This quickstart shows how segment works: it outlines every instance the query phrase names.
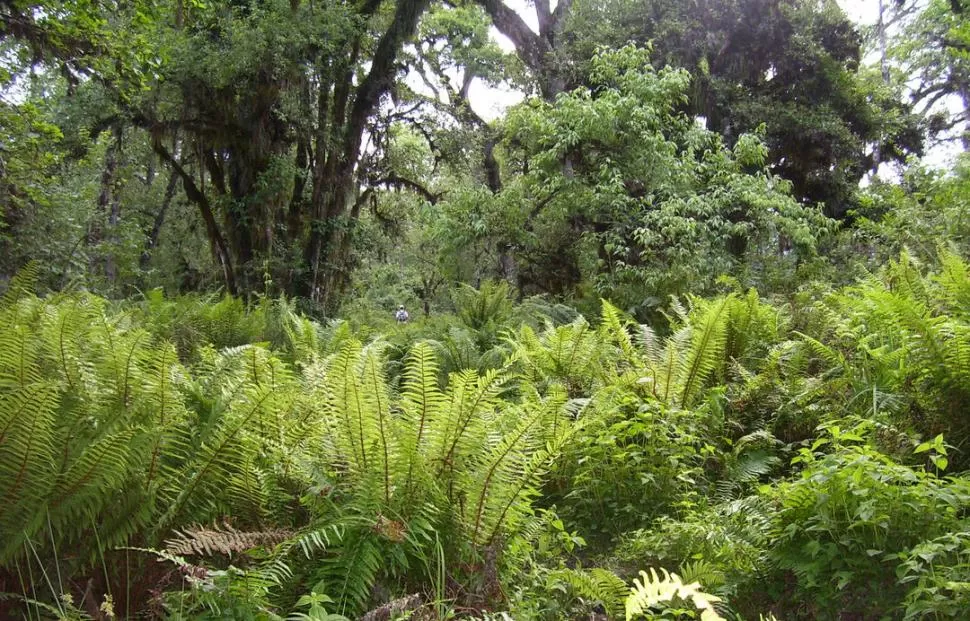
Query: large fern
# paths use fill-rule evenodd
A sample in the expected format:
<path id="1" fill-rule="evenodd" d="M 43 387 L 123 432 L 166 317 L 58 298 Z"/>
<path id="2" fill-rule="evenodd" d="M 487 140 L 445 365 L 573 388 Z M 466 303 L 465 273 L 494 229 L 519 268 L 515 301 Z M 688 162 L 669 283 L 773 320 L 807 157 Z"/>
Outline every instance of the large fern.
<path id="1" fill-rule="evenodd" d="M 643 381 L 654 397 L 665 403 L 687 408 L 696 404 L 707 385 L 708 380 L 726 364 L 726 348 L 729 320 L 729 309 L 738 301 L 732 296 L 727 296 L 708 304 L 700 304 L 691 312 L 681 307 L 679 314 L 685 325 L 668 337 L 662 347 L 654 345 L 646 351 L 648 370 Z"/>
<path id="2" fill-rule="evenodd" d="M 399 392 L 390 392 L 383 370 L 384 348 L 378 343 L 365 346 L 351 340 L 321 367 L 310 365 L 304 370 L 305 391 L 324 397 L 318 401 L 320 421 L 328 433 L 322 438 L 323 458 L 342 501 L 338 504 L 323 500 L 318 504 L 316 524 L 339 525 L 341 536 L 323 551 L 323 563 L 313 575 L 327 584 L 345 612 L 361 612 L 368 604 L 373 582 L 406 570 L 413 580 L 420 576 L 415 567 L 426 566 L 432 530 L 451 533 L 456 539 L 448 553 L 469 563 L 519 524 L 570 427 L 563 417 L 566 396 L 559 390 L 544 398 L 532 393 L 516 404 L 502 398 L 511 379 L 504 371 L 489 371 L 481 375 L 469 370 L 452 374 L 444 390 L 439 387 L 438 361 L 430 343 L 416 343 L 406 357 Z"/>
<path id="3" fill-rule="evenodd" d="M 291 373 L 265 349 L 250 347 L 222 352 L 201 348 L 198 365 L 188 369 L 180 364 L 174 347 L 139 327 L 137 315 L 117 311 L 104 301 L 82 293 L 55 296 L 42 300 L 22 291 L 5 299 L 0 314 L 0 428 L 0 498 L 0 574 L 30 558 L 43 561 L 46 570 L 74 575 L 95 570 L 118 546 L 161 542 L 180 526 L 238 514 L 243 522 L 257 522 L 267 515 L 285 516 L 283 486 L 289 484 L 298 469 L 294 466 L 287 478 L 276 473 L 274 463 L 293 463 L 276 457 L 289 453 L 283 447 L 295 429 L 310 429 L 313 415 L 297 418 L 289 406 L 301 397 Z"/>

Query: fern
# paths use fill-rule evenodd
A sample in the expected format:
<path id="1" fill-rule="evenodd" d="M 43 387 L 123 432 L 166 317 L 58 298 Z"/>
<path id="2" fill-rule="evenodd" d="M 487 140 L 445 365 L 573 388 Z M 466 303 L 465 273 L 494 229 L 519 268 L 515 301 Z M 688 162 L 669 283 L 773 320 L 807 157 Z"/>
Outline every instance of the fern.
<path id="1" fill-rule="evenodd" d="M 643 615 L 650 616 L 650 610 L 679 600 L 688 601 L 698 610 L 702 621 L 721 621 L 725 619 L 715 611 L 713 604 L 721 600 L 717 597 L 704 593 L 697 582 L 686 584 L 675 574 L 671 574 L 661 567 L 659 576 L 655 569 L 651 568 L 649 574 L 645 571 L 640 571 L 640 580 L 634 580 L 634 584 L 625 602 L 626 619 L 631 620 Z"/>
<path id="2" fill-rule="evenodd" d="M 551 588 L 558 583 L 564 583 L 572 592 L 573 596 L 602 606 L 611 618 L 616 618 L 622 616 L 626 599 L 629 593 L 629 588 L 624 581 L 615 574 L 602 568 L 592 568 L 587 570 L 569 569 L 560 569 L 551 571 L 547 579 L 547 588 Z"/>
<path id="3" fill-rule="evenodd" d="M 11 574 L 28 553 L 49 559 L 69 549 L 55 567 L 79 585 L 98 573 L 95 589 L 122 591 L 122 570 L 151 571 L 121 561 L 117 547 L 171 545 L 169 556 L 260 551 L 246 556 L 251 568 L 210 570 L 179 561 L 177 571 L 197 572 L 198 583 L 187 591 L 166 595 L 190 611 L 228 611 L 225 597 L 253 603 L 256 610 L 283 609 L 297 599 L 301 585 L 322 583 L 344 611 L 362 614 L 377 587 L 395 589 L 431 583 L 435 534 L 442 535 L 441 565 L 450 567 L 449 581 L 472 583 L 482 563 L 495 570 L 504 544 L 525 524 L 549 470 L 575 427 L 567 411 L 581 411 L 586 387 L 614 375 L 596 367 L 608 351 L 637 355 L 631 339 L 607 344 L 583 321 L 543 332 L 536 350 L 508 352 L 508 344 L 485 349 L 478 362 L 491 367 L 500 353 L 501 366 L 481 371 L 468 369 L 445 376 L 432 342 L 412 346 L 399 377 L 390 376 L 385 342 L 359 343 L 337 325 L 330 332 L 300 318 L 287 303 L 263 303 L 251 310 L 232 298 L 167 300 L 152 293 L 136 308 L 115 306 L 88 294 L 69 294 L 42 300 L 25 293 L 8 297 L 0 310 L 0 386 L 0 563 Z M 504 301 L 476 300 L 476 313 L 497 343 Z M 132 601 L 149 602 L 148 586 L 164 588 L 165 580 L 151 573 L 151 579 L 131 580 Z M 537 391 L 519 372 L 551 373 Z M 282 359 L 264 345 L 250 343 L 266 337 L 285 351 Z M 216 522 L 234 526 L 199 528 Z"/>
<path id="4" fill-rule="evenodd" d="M 629 323 L 622 319 L 619 310 L 607 301 L 602 300 L 601 320 L 600 329 L 608 339 L 614 343 L 622 355 L 624 363 L 637 370 L 643 370 L 643 361 L 627 328 Z"/>
<path id="5" fill-rule="evenodd" d="M 578 397 L 589 392 L 597 378 L 602 378 L 602 370 L 599 365 L 607 353 L 607 343 L 581 317 L 572 323 L 557 327 L 549 325 L 539 336 L 528 326 L 522 328 L 518 336 L 517 352 L 529 370 L 531 379 L 538 382 L 563 384 L 572 396 Z"/>
<path id="6" fill-rule="evenodd" d="M 412 348 L 403 374 L 404 386 L 400 407 L 402 411 L 403 435 L 402 449 L 407 463 L 407 489 L 411 488 L 416 469 L 419 471 L 431 465 L 424 460 L 432 455 L 422 451 L 428 439 L 436 433 L 434 426 L 440 425 L 446 403 L 445 396 L 438 387 L 438 365 L 431 346 L 427 343 L 419 343 Z"/>
<path id="7" fill-rule="evenodd" d="M 13 306 L 19 301 L 25 298 L 29 298 L 33 296 L 36 290 L 36 285 L 39 278 L 40 268 L 40 263 L 36 261 L 31 261 L 19 269 L 10 280 L 5 291 L 0 299 L 0 309 L 5 309 Z"/>
<path id="8" fill-rule="evenodd" d="M 727 334 L 727 321 L 726 310 L 732 298 L 727 296 L 717 303 L 694 324 L 690 348 L 683 359 L 678 386 L 680 394 L 679 403 L 686 407 L 692 405 L 703 386 L 704 382 L 723 360 Z"/>
<path id="9" fill-rule="evenodd" d="M 214 554 L 231 555 L 263 546 L 273 546 L 286 540 L 293 535 L 292 531 L 281 530 L 259 531 L 239 531 L 228 525 L 222 527 L 206 528 L 201 526 L 187 528 L 175 532 L 176 537 L 165 542 L 165 550 L 173 555 L 184 556 L 210 556 Z"/>
<path id="10" fill-rule="evenodd" d="M 55 386 L 48 383 L 26 385 L 11 394 L 0 395 L 0 532 L 5 534 L 3 546 L 0 550 L 0 559 L 9 558 L 23 542 L 22 536 L 38 528 L 43 511 L 43 506 L 52 484 L 50 465 L 54 460 L 52 437 L 56 411 L 59 401 Z"/>
<path id="11" fill-rule="evenodd" d="M 161 534 L 173 526 L 176 521 L 185 518 L 184 512 L 191 516 L 212 517 L 222 508 L 213 500 L 221 496 L 213 491 L 226 488 L 226 481 L 230 479 L 237 464 L 244 462 L 244 453 L 253 446 L 246 441 L 245 433 L 271 405 L 274 390 L 254 388 L 248 390 L 246 396 L 227 411 L 224 420 L 214 425 L 198 447 L 192 448 L 185 437 L 172 445 L 172 453 L 182 455 L 180 464 L 173 459 L 166 477 L 168 484 L 163 492 L 168 508 L 159 520 L 157 532 Z"/>
<path id="12" fill-rule="evenodd" d="M 341 544 L 341 554 L 327 563 L 326 571 L 327 591 L 333 594 L 341 605 L 339 612 L 343 614 L 365 610 L 370 599 L 372 588 L 380 571 L 386 562 L 384 545 L 370 529 L 354 529 Z"/>

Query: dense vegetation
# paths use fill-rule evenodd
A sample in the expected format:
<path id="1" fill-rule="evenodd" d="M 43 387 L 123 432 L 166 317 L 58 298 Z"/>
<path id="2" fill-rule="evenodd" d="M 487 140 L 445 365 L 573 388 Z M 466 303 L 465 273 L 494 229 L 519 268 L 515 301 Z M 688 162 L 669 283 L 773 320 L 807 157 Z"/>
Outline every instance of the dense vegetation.
<path id="1" fill-rule="evenodd" d="M 959 152 L 941 169 L 927 162 L 968 147 L 970 4 L 960 0 L 872 2 L 876 26 L 857 26 L 833 0 L 538 0 L 516 10 L 500 1 L 139 0 L 0 2 L 0 617 L 35 619 L 855 619 L 966 618 L 970 596 L 970 158 Z M 486 99 L 508 90 L 525 97 L 493 117 Z M 407 322 L 392 316 L 401 303 L 411 312 Z"/>

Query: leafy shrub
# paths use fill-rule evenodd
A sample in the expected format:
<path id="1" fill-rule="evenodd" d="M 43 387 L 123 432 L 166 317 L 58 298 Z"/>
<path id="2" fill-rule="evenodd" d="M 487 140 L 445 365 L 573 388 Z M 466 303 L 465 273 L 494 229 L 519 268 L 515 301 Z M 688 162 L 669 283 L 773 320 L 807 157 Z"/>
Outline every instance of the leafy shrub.
<path id="1" fill-rule="evenodd" d="M 778 509 L 774 519 L 774 541 L 770 550 L 771 562 L 780 569 L 792 572 L 795 581 L 788 597 L 818 615 L 845 614 L 889 614 L 903 606 L 907 588 L 898 581 L 897 566 L 901 554 L 908 559 L 910 551 L 925 542 L 965 528 L 961 520 L 970 497 L 970 486 L 965 479 L 944 480 L 922 469 L 904 466 L 862 443 L 862 436 L 831 426 L 828 437 L 817 440 L 812 447 L 801 449 L 794 461 L 805 466 L 799 477 L 792 481 L 780 483 L 767 493 Z M 830 443 L 835 449 L 827 455 L 817 450 Z"/>

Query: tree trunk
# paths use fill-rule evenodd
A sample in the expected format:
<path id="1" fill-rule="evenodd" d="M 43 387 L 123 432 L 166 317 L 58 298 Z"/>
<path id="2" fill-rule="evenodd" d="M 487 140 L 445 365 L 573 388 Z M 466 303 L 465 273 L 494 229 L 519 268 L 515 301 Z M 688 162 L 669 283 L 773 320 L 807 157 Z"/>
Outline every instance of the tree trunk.
<path id="1" fill-rule="evenodd" d="M 96 276 L 102 274 L 109 283 L 115 283 L 117 271 L 113 248 L 103 248 L 105 244 L 110 245 L 117 241 L 115 230 L 120 220 L 120 201 L 116 191 L 118 170 L 123 143 L 123 127 L 117 123 L 112 129 L 113 140 L 106 150 L 104 167 L 101 178 L 101 185 L 97 203 L 97 212 L 88 232 L 87 243 L 90 252 L 89 267 L 91 274 Z"/>
<path id="2" fill-rule="evenodd" d="M 153 251 L 157 245 L 161 230 L 165 220 L 167 211 L 174 197 L 177 186 L 178 177 L 176 172 L 172 171 L 169 177 L 162 203 L 158 212 L 154 220 L 152 228 L 149 233 L 145 247 L 140 257 L 139 265 L 142 270 L 147 270 Z"/>
<path id="3" fill-rule="evenodd" d="M 347 90 L 351 81 L 349 76 L 337 83 L 331 100 L 329 82 L 324 79 L 319 98 L 321 114 L 328 113 L 327 125 L 321 118 L 318 134 L 311 212 L 313 216 L 309 236 L 304 252 L 304 274 L 295 292 L 317 302 L 328 313 L 337 308 L 342 291 L 348 281 L 349 258 L 353 225 L 359 215 L 360 206 L 356 196 L 360 152 L 367 119 L 375 112 L 381 99 L 392 88 L 397 68 L 397 57 L 405 42 L 414 35 L 419 18 L 430 4 L 430 0 L 402 0 L 397 3 L 392 22 L 379 41 L 368 73 L 354 94 L 352 104 Z M 349 70 L 355 65 L 360 46 L 359 39 L 353 46 Z"/>
<path id="4" fill-rule="evenodd" d="M 208 199 L 201 188 L 203 184 L 197 185 L 192 175 L 187 172 L 182 166 L 156 139 L 153 146 L 160 157 L 169 164 L 182 181 L 186 197 L 198 206 L 205 226 L 207 236 L 213 256 L 219 265 L 223 273 L 223 279 L 228 293 L 236 296 L 239 292 L 236 281 L 232 258 L 227 244 L 221 232 Z"/>

